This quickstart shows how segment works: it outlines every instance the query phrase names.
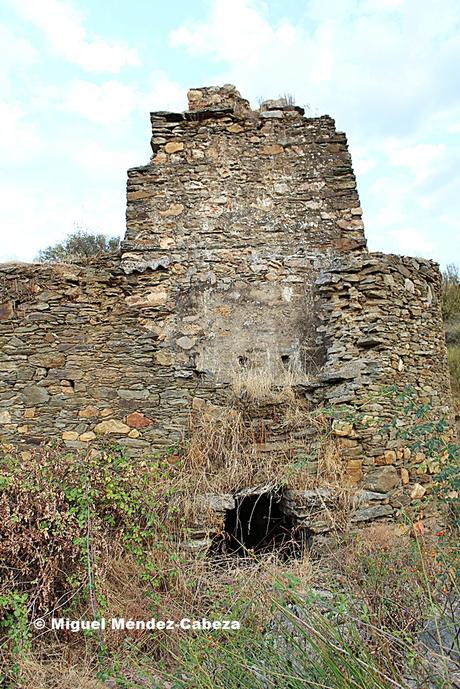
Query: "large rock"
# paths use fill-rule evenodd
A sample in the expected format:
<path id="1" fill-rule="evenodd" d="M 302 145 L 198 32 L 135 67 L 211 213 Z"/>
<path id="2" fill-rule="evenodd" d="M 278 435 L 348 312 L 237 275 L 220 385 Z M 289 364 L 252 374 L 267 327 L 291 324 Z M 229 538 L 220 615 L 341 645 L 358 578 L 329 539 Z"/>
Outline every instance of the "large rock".
<path id="1" fill-rule="evenodd" d="M 360 509 L 354 512 L 351 521 L 354 522 L 371 521 L 378 518 L 384 517 L 388 517 L 392 515 L 394 510 L 390 505 L 375 505 Z"/>
<path id="2" fill-rule="evenodd" d="M 112 419 L 101 422 L 95 426 L 94 431 L 98 434 L 128 434 L 131 430 L 129 426 L 122 422 L 118 420 Z"/>
<path id="3" fill-rule="evenodd" d="M 132 428 L 136 429 L 148 427 L 153 424 L 152 420 L 145 416 L 143 413 L 135 411 L 127 416 L 126 420 L 128 425 Z"/>
<path id="4" fill-rule="evenodd" d="M 35 385 L 29 385 L 24 388 L 22 392 L 22 398 L 26 407 L 31 407 L 42 404 L 46 403 L 49 399 L 49 395 L 46 388 Z"/>
<path id="5" fill-rule="evenodd" d="M 365 475 L 363 482 L 363 489 L 381 493 L 387 493 L 396 487 L 399 483 L 399 476 L 395 466 L 384 466 L 372 470 Z"/>
<path id="6" fill-rule="evenodd" d="M 40 353 L 29 357 L 29 362 L 33 365 L 49 369 L 62 368 L 64 367 L 66 362 L 65 355 L 59 352 L 51 351 L 50 352 Z"/>

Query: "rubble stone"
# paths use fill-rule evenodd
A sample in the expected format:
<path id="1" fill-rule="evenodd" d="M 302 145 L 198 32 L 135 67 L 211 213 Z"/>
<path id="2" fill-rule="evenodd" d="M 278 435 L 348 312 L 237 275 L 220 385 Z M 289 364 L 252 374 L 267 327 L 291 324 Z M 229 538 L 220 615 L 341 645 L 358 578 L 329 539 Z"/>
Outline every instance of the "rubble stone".
<path id="1" fill-rule="evenodd" d="M 68 447 L 98 446 L 117 434 L 133 456 L 148 455 L 179 443 L 189 426 L 190 413 L 207 413 L 210 420 L 223 413 L 236 374 L 257 370 L 277 381 L 289 374 L 297 400 L 315 407 L 348 405 L 357 418 L 337 418 L 329 428 L 344 466 L 344 483 L 384 496 L 388 504 L 361 505 L 355 521 L 392 516 L 397 501 L 424 498 L 426 474 L 414 486 L 415 465 L 425 460 L 401 445 L 383 424 L 395 413 L 390 399 L 379 395 L 382 386 L 413 387 L 415 404 L 428 404 L 438 418 L 451 414 L 452 404 L 441 310 L 441 277 L 438 265 L 431 260 L 367 252 L 360 202 L 345 134 L 338 132 L 331 116 L 305 118 L 302 109 L 283 99 L 266 102 L 255 112 L 233 85 L 190 89 L 188 111 L 182 113 L 152 112 L 152 161 L 128 171 L 126 234 L 119 254 L 100 256 L 84 264 L 5 264 L 0 266 L 0 346 L 2 353 L 0 388 L 2 439 L 26 452 L 41 442 L 67 437 Z M 269 453 L 308 459 L 308 470 L 316 476 L 317 427 L 298 428 L 289 436 L 275 417 L 276 401 L 255 415 L 264 436 L 258 446 L 258 463 Z M 299 508 L 318 511 L 305 517 L 316 531 L 327 530 L 335 499 L 318 495 L 297 497 Z M 244 404 L 250 393 L 242 385 L 238 400 Z M 411 415 L 399 422 L 411 423 Z"/>

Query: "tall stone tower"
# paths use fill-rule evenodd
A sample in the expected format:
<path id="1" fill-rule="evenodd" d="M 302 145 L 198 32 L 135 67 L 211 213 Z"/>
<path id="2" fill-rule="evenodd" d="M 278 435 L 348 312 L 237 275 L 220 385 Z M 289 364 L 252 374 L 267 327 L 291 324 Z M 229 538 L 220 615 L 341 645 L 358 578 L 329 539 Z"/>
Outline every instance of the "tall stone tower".
<path id="1" fill-rule="evenodd" d="M 188 113 L 151 113 L 153 155 L 149 165 L 129 171 L 126 240 L 123 245 L 122 266 L 127 273 L 166 269 L 175 271 L 175 282 L 188 287 L 176 304 L 174 323 L 167 331 L 162 346 L 172 345 L 184 363 L 191 355 L 199 369 L 224 378 L 241 360 L 259 366 L 268 356 L 273 366 L 288 361 L 300 376 L 318 364 L 319 351 L 313 313 L 313 282 L 326 258 L 359 252 L 365 248 L 361 210 L 345 135 L 336 131 L 331 117 L 305 119 L 303 109 L 281 100 L 266 102 L 254 113 L 233 86 L 190 90 Z M 181 327 L 187 339 L 180 338 Z M 193 328 L 189 319 L 196 318 Z"/>

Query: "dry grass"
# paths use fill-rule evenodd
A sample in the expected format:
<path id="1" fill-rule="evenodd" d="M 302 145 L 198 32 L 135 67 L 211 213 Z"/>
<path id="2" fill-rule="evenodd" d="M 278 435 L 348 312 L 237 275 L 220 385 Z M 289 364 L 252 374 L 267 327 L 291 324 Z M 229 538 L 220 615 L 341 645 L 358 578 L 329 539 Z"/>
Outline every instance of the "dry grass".
<path id="1" fill-rule="evenodd" d="M 295 561 L 288 566 L 274 556 L 255 557 L 249 560 L 229 559 L 218 568 L 211 560 L 183 552 L 179 543 L 167 543 L 144 556 L 151 563 L 160 583 L 155 589 L 156 596 L 154 605 L 151 598 L 152 582 L 146 581 L 142 565 L 131 558 L 115 558 L 108 562 L 106 576 L 97 582 L 98 590 L 105 597 L 104 618 L 121 617 L 144 620 L 152 618 L 179 620 L 185 617 L 192 619 L 239 619 L 240 615 L 256 630 L 263 628 L 270 620 L 273 595 L 281 585 L 288 589 L 293 576 L 301 589 L 306 591 L 312 579 L 312 566 L 308 558 Z M 34 652 L 28 654 L 19 661 L 18 689 L 62 689 L 103 689 L 109 685 L 95 678 L 101 667 L 98 651 L 102 642 L 105 654 L 117 661 L 114 673 L 129 680 L 128 687 L 141 686 L 170 687 L 168 668 L 172 668 L 180 654 L 180 646 L 184 639 L 184 632 L 177 630 L 148 632 L 150 631 L 106 632 L 103 637 L 85 638 L 79 634 L 67 638 L 53 638 L 50 631 L 34 643 Z M 70 615 L 74 619 L 92 618 L 83 608 Z M 112 666 L 108 662 L 107 669 L 110 677 Z"/>
<path id="2" fill-rule="evenodd" d="M 179 471 L 175 479 L 175 504 L 184 521 L 193 524 L 215 524 L 216 516 L 208 510 L 208 502 L 203 496 L 211 495 L 234 494 L 240 490 L 250 488 L 257 492 L 269 492 L 289 488 L 301 491 L 321 487 L 330 489 L 334 494 L 337 510 L 337 522 L 342 529 L 355 490 L 347 483 L 344 473 L 345 465 L 335 437 L 331 435 L 330 420 L 323 414 L 310 411 L 306 402 L 297 397 L 292 387 L 283 388 L 283 401 L 273 402 L 274 394 L 272 385 L 258 375 L 249 378 L 253 387 L 243 401 L 234 397 L 229 400 L 230 406 L 220 407 L 202 402 L 191 416 L 188 438 L 183 447 Z"/>
<path id="3" fill-rule="evenodd" d="M 268 364 L 260 367 L 244 367 L 234 371 L 231 378 L 230 384 L 230 388 L 236 399 L 258 404 L 277 404 L 293 400 L 295 396 L 293 386 L 298 378 L 298 372 L 293 368 L 280 368 L 276 369 Z"/>
<path id="4" fill-rule="evenodd" d="M 184 496 L 183 511 L 190 513 L 189 507 L 196 504 L 202 495 L 233 493 L 244 488 L 272 490 L 288 485 L 299 490 L 317 487 L 343 488 L 344 467 L 338 446 L 330 431 L 330 420 L 320 413 L 312 412 L 307 402 L 296 394 L 294 384 L 297 374 L 292 368 L 276 371 L 268 365 L 260 367 L 242 367 L 232 376 L 228 406 L 217 406 L 203 401 L 191 416 L 188 436 L 183 448 L 180 476 L 175 479 L 178 497 Z"/>
<path id="5" fill-rule="evenodd" d="M 20 660 L 20 679 L 17 685 L 18 689 L 55 689 L 59 686 L 59 689 L 107 689 L 107 684 L 94 678 L 95 674 L 94 666 L 83 662 L 81 658 L 72 660 L 61 656 L 52 661 L 45 661 L 34 655 L 30 655 Z"/>
<path id="6" fill-rule="evenodd" d="M 293 438 L 288 427 L 284 426 L 279 436 L 274 433 L 272 437 L 262 421 L 252 419 L 241 409 L 227 407 L 213 408 L 196 411 L 191 418 L 189 436 L 184 448 L 181 474 L 176 480 L 176 484 L 188 492 L 189 496 L 210 493 L 233 493 L 241 489 L 255 486 L 275 489 L 289 480 L 295 482 L 297 487 L 309 488 L 323 481 L 328 482 L 334 475 L 334 481 L 340 471 L 340 459 L 333 439 L 318 436 L 312 441 L 311 436 L 306 442 Z M 312 458 L 317 459 L 317 470 L 312 474 L 311 462 L 295 461 L 295 455 L 304 450 Z M 293 416 L 297 413 L 290 407 L 289 415 Z M 316 421 L 315 432 L 322 433 Z"/>

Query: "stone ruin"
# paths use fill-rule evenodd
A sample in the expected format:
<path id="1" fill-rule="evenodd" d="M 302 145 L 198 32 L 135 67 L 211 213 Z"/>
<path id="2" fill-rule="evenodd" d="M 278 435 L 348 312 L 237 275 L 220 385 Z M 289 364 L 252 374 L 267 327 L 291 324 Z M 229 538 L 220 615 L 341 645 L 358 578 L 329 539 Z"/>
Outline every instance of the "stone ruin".
<path id="1" fill-rule="evenodd" d="M 223 403 L 236 370 L 265 368 L 275 379 L 288 369 L 296 395 L 315 407 L 346 404 L 359 412 L 382 418 L 391 411 L 391 400 L 378 396 L 382 386 L 412 386 L 419 404 L 429 404 L 438 417 L 450 415 L 451 395 L 440 303 L 441 276 L 437 264 L 429 260 L 367 252 L 359 198 L 346 139 L 329 116 L 305 117 L 303 109 L 285 99 L 266 101 L 255 112 L 232 85 L 189 90 L 188 112 L 151 112 L 153 156 L 148 164 L 128 171 L 126 233 L 119 255 L 102 256 L 86 264 L 7 264 L 0 266 L 0 340 L 1 344 L 0 431 L 2 444 L 26 453 L 51 438 L 79 451 L 113 439 L 134 455 L 150 455 L 179 441 L 187 430 L 192 410 Z M 351 519 L 357 524 L 378 518 L 390 520 L 426 493 L 431 476 L 417 473 L 411 452 L 391 430 L 378 430 L 371 424 L 358 429 L 339 419 L 332 428 L 341 449 L 345 478 L 361 495 Z M 330 529 L 331 496 L 322 488 L 300 492 L 287 489 L 276 499 L 283 514 L 300 524 L 309 537 Z M 260 462 L 268 452 L 308 453 L 313 431 L 307 427 L 288 439 L 276 425 L 273 414 L 261 415 L 265 430 L 260 447 Z M 264 495 L 264 490 L 239 486 L 238 492 L 208 497 L 216 518 L 231 520 L 248 495 Z"/>

